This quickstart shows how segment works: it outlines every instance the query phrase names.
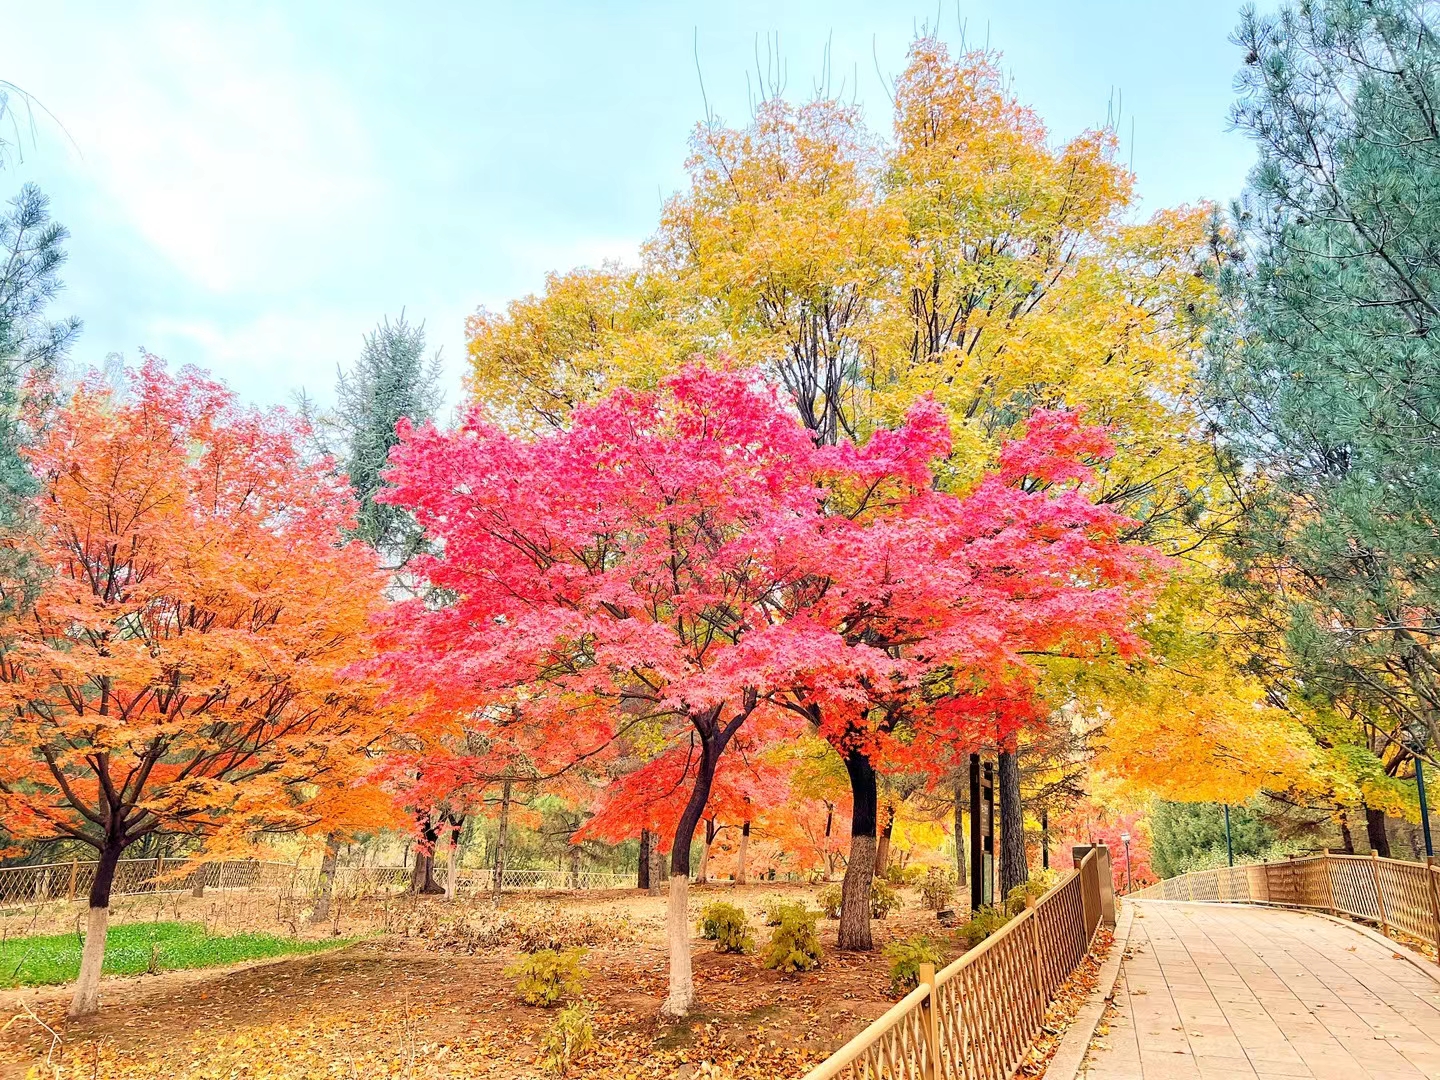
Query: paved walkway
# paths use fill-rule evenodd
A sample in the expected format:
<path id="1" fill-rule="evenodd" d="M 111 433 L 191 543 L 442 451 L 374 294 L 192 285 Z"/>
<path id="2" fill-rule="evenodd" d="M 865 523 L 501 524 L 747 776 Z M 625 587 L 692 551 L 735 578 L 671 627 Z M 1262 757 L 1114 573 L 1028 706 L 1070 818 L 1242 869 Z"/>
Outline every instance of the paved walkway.
<path id="1" fill-rule="evenodd" d="M 1440 983 L 1380 943 L 1348 927 L 1303 913 L 1254 907 L 1139 901 L 1115 999 L 1117 1010 L 1108 1032 L 1091 1048 L 1081 1075 L 1091 1080 L 1266 1080 L 1270 1078 L 1313 1078 L 1317 1080 L 1415 1080 L 1440 1078 Z"/>

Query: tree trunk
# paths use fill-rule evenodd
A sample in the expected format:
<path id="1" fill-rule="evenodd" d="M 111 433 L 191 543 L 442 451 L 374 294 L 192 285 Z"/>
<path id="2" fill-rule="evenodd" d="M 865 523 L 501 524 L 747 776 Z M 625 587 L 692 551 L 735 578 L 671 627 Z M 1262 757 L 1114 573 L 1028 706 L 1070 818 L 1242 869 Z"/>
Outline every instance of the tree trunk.
<path id="1" fill-rule="evenodd" d="M 1353 835 L 1349 826 L 1347 814 L 1343 808 L 1338 815 L 1338 824 L 1340 829 L 1343 851 L 1348 854 L 1355 854 L 1355 849 Z"/>
<path id="2" fill-rule="evenodd" d="M 846 754 L 845 763 L 851 786 L 853 803 L 850 854 L 842 884 L 841 916 L 838 931 L 838 946 L 842 949 L 867 951 L 873 948 L 870 921 L 872 883 L 876 865 L 876 818 L 878 807 L 878 795 L 876 773 L 870 761 L 860 751 L 852 750 Z"/>
<path id="3" fill-rule="evenodd" d="M 705 819 L 705 835 L 696 876 L 697 884 L 708 884 L 708 861 L 716 830 L 714 817 Z"/>
<path id="4" fill-rule="evenodd" d="M 458 887 L 458 839 L 464 823 L 462 818 L 460 822 L 448 822 L 449 841 L 447 853 L 445 892 L 446 898 L 453 901 L 457 897 Z"/>
<path id="5" fill-rule="evenodd" d="M 315 908 L 309 921 L 317 924 L 327 921 L 330 916 L 334 882 L 338 858 L 338 835 L 332 831 L 326 837 L 318 884 L 318 894 Z"/>
<path id="6" fill-rule="evenodd" d="M 1384 858 L 1390 858 L 1391 852 L 1387 830 L 1386 816 L 1384 811 L 1366 806 L 1365 810 L 1367 835 L 1371 849 Z"/>
<path id="7" fill-rule="evenodd" d="M 637 882 L 637 888 L 648 891 L 650 886 L 650 866 L 652 837 L 649 829 L 642 829 L 640 836 L 639 847 Z"/>
<path id="8" fill-rule="evenodd" d="M 956 778 L 953 797 L 954 838 L 956 853 L 957 891 L 962 893 L 967 884 L 967 875 L 963 821 L 963 817 L 966 798 L 965 784 L 963 778 Z"/>
<path id="9" fill-rule="evenodd" d="M 669 949 L 669 990 L 660 1011 L 663 1016 L 679 1018 L 687 1015 L 695 1000 L 690 944 L 690 920 L 688 912 L 688 889 L 691 848 L 694 833 L 708 802 L 718 757 L 723 748 L 715 739 L 702 738 L 701 753 L 694 786 L 677 825 L 670 861 L 670 882 L 667 915 L 667 941 Z"/>
<path id="10" fill-rule="evenodd" d="M 422 838 L 415 846 L 415 861 L 412 873 L 411 892 L 422 895 L 442 895 L 445 890 L 434 881 L 434 869 L 435 849 L 439 840 L 439 828 L 427 814 L 422 820 Z"/>
<path id="11" fill-rule="evenodd" d="M 649 853 L 649 886 L 648 891 L 650 895 L 660 895 L 665 881 L 663 862 L 663 856 L 658 843 L 658 838 L 652 834 Z"/>
<path id="12" fill-rule="evenodd" d="M 736 884 L 743 885 L 748 883 L 746 861 L 751 824 L 748 820 L 743 823 L 739 844 L 737 862 L 737 869 L 735 878 Z"/>
<path id="13" fill-rule="evenodd" d="M 1024 810 L 1021 796 L 1017 751 L 1003 749 L 999 754 L 999 788 L 1001 831 L 1000 888 L 1001 897 L 1008 897 L 1009 891 L 1029 881 L 1028 862 L 1024 834 Z"/>
<path id="14" fill-rule="evenodd" d="M 80 969 L 67 1015 L 72 1019 L 96 1014 L 100 1005 L 100 980 L 104 962 L 111 892 L 116 868 L 123 849 L 117 842 L 106 846 L 100 853 L 89 894 L 87 927 L 83 948 Z"/>
<path id="15" fill-rule="evenodd" d="M 580 887 L 580 877 L 581 849 L 579 845 L 572 844 L 569 850 L 569 864 L 570 886 L 572 890 L 578 891 Z"/>
<path id="16" fill-rule="evenodd" d="M 875 875 L 882 875 L 888 867 L 892 835 L 895 817 L 895 809 L 892 805 L 884 808 L 885 826 L 878 836 L 875 859 Z"/>
<path id="17" fill-rule="evenodd" d="M 496 843 L 492 885 L 494 906 L 499 908 L 501 901 L 505 868 L 506 846 L 508 831 L 508 818 L 512 787 L 512 781 L 506 778 L 502 785 L 502 794 L 501 807 L 497 826 Z"/>

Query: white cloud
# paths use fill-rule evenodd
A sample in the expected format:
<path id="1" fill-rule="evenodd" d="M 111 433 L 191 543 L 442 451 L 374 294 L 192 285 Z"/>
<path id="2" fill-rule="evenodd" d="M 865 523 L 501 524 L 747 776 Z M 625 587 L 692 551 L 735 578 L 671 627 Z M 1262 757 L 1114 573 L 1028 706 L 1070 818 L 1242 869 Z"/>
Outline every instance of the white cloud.
<path id="1" fill-rule="evenodd" d="M 382 200 L 366 125 L 345 90 L 314 63 L 296 62 L 287 27 L 272 18 L 178 18 L 173 11 L 126 26 L 122 40 L 144 41 L 144 56 L 109 48 L 76 49 L 71 55 L 85 57 L 85 71 L 65 72 L 91 91 L 56 108 L 83 156 L 78 168 L 89 175 L 97 195 L 184 277 L 210 291 L 253 289 L 269 291 L 313 277 L 318 264 L 348 261 L 364 243 L 365 208 Z"/>

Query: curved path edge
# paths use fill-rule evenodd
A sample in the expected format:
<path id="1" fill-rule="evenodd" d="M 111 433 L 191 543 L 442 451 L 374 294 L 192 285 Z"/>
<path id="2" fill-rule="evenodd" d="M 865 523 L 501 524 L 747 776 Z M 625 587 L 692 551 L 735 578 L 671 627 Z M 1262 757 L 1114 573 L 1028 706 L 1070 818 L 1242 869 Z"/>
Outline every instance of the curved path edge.
<path id="1" fill-rule="evenodd" d="M 1068 1028 L 1043 1075 L 1046 1080 L 1076 1080 L 1090 1045 L 1107 1006 L 1114 997 L 1122 962 L 1133 923 L 1134 905 L 1129 902 L 1122 902 L 1111 950 L 1100 970 L 1096 985 Z"/>

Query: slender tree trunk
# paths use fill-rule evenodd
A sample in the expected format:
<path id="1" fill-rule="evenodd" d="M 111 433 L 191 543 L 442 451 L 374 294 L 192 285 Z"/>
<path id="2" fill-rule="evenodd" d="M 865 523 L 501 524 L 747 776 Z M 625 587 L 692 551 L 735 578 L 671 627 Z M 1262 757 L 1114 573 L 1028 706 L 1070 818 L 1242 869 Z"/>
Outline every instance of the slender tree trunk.
<path id="1" fill-rule="evenodd" d="M 569 849 L 569 869 L 571 888 L 577 892 L 580 888 L 580 879 L 581 849 L 579 845 L 572 844 Z"/>
<path id="2" fill-rule="evenodd" d="M 883 813 L 885 824 L 877 840 L 875 863 L 875 875 L 883 875 L 889 864 L 891 841 L 895 817 L 895 808 L 892 804 L 884 808 Z"/>
<path id="3" fill-rule="evenodd" d="M 697 884 L 708 884 L 708 861 L 716 830 L 715 818 L 711 817 L 705 820 L 705 831 L 703 844 L 696 877 Z"/>
<path id="4" fill-rule="evenodd" d="M 502 785 L 502 796 L 500 812 L 498 820 L 492 885 L 494 906 L 498 908 L 502 898 L 508 830 L 508 818 L 512 787 L 511 779 L 505 779 Z"/>
<path id="5" fill-rule="evenodd" d="M 650 868 L 652 837 L 649 829 L 642 829 L 640 836 L 639 847 L 637 882 L 637 887 L 648 892 L 650 885 Z"/>
<path id="6" fill-rule="evenodd" d="M 321 923 L 329 920 L 338 858 L 339 837 L 334 831 L 326 835 L 318 884 L 318 894 L 315 908 L 310 918 L 311 923 Z"/>
<path id="7" fill-rule="evenodd" d="M 748 883 L 747 870 L 747 853 L 751 824 L 748 820 L 743 823 L 739 844 L 736 875 L 735 879 L 737 884 L 743 885 Z"/>
<path id="8" fill-rule="evenodd" d="M 1024 834 L 1024 810 L 1021 796 L 1017 750 L 1000 750 L 998 775 L 1001 828 L 1000 892 L 1003 898 L 1011 891 L 1029 880 L 1028 863 Z"/>
<path id="9" fill-rule="evenodd" d="M 704 738 L 702 730 L 701 753 L 695 783 L 677 825 L 670 861 L 670 882 L 667 915 L 667 940 L 669 948 L 669 989 L 661 1010 L 663 1016 L 677 1018 L 686 1016 L 695 1001 L 690 940 L 690 920 L 688 910 L 688 890 L 691 848 L 694 833 L 708 802 L 718 757 L 723 748 L 715 738 Z"/>
<path id="10" fill-rule="evenodd" d="M 660 895 L 663 890 L 665 879 L 662 853 L 656 836 L 652 834 L 651 839 L 649 857 L 649 887 L 648 891 L 650 895 Z"/>
<path id="11" fill-rule="evenodd" d="M 1387 830 L 1386 816 L 1383 810 L 1367 807 L 1365 809 L 1367 835 L 1371 849 L 1384 858 L 1390 858 L 1391 852 Z"/>
<path id="12" fill-rule="evenodd" d="M 871 761 L 857 750 L 850 750 L 844 758 L 852 790 L 853 805 L 850 852 L 842 885 L 841 915 L 838 932 L 838 944 L 841 949 L 868 951 L 873 948 L 870 920 L 872 886 L 876 862 L 876 818 L 878 807 L 878 794 L 876 774 Z"/>
<path id="13" fill-rule="evenodd" d="M 953 797 L 953 812 L 957 881 L 957 889 L 962 895 L 967 883 L 967 875 L 963 817 L 966 798 L 966 786 L 963 778 L 956 778 Z"/>
<path id="14" fill-rule="evenodd" d="M 458 892 L 458 874 L 459 870 L 458 849 L 458 839 L 464 825 L 463 816 L 458 822 L 452 821 L 448 822 L 448 844 L 446 870 L 445 895 L 448 900 L 454 900 Z"/>
<path id="15" fill-rule="evenodd" d="M 1355 849 L 1353 835 L 1349 826 L 1348 815 L 1342 807 L 1338 816 L 1338 823 L 1341 835 L 1343 849 L 1346 854 L 1355 854 Z"/>
<path id="16" fill-rule="evenodd" d="M 68 1014 L 73 1019 L 98 1013 L 100 1003 L 100 981 L 105 954 L 111 892 L 116 868 L 123 849 L 119 843 L 112 841 L 100 852 L 94 878 L 89 892 L 88 917 L 80 968 Z"/>

